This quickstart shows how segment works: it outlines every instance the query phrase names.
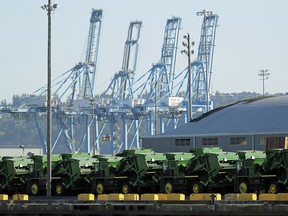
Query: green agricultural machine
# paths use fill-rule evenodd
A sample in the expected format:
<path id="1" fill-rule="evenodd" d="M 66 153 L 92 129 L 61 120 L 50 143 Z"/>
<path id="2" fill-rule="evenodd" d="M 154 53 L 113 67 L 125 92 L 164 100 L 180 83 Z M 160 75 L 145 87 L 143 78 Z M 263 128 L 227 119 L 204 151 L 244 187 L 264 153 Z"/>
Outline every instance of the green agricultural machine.
<path id="1" fill-rule="evenodd" d="M 45 172 L 43 165 L 42 156 L 32 155 L 28 157 L 19 156 L 21 157 L 2 157 L 0 163 L 0 189 L 1 193 L 27 193 L 33 195 L 37 195 L 41 192 L 41 188 L 45 188 L 45 180 L 44 176 Z"/>
<path id="2" fill-rule="evenodd" d="M 189 161 L 193 156 L 194 158 L 194 154 L 181 152 L 181 153 L 165 153 L 166 159 L 167 160 L 163 162 L 163 172 L 162 177 L 160 183 L 160 192 L 169 193 L 171 193 L 187 191 L 187 182 L 194 176 L 187 176 L 186 171 L 186 167 Z"/>
<path id="3" fill-rule="evenodd" d="M 264 162 L 266 158 L 265 152 L 263 151 L 243 151 L 241 152 L 237 152 L 238 155 L 240 160 L 237 163 L 237 178 L 235 178 L 234 185 L 234 192 L 246 193 L 251 192 L 259 192 L 263 189 L 263 185 L 265 180 L 268 176 L 264 174 L 262 167 L 262 165 Z"/>
<path id="4" fill-rule="evenodd" d="M 270 193 L 288 192 L 288 149 L 270 149 L 266 151 L 266 159 L 262 166 L 264 170 L 266 178 L 264 180 L 264 186 L 266 191 Z"/>
<path id="5" fill-rule="evenodd" d="M 187 173 L 190 177 L 189 181 L 187 183 L 187 188 L 190 188 L 190 193 L 199 193 L 207 191 L 218 191 L 225 192 L 231 190 L 232 185 L 235 178 L 237 174 L 236 170 L 237 166 L 237 161 L 239 161 L 239 157 L 236 153 L 230 152 L 224 152 L 219 148 L 208 148 L 203 149 L 197 149 L 193 150 L 195 155 L 189 162 L 186 167 Z"/>
<path id="6" fill-rule="evenodd" d="M 165 154 L 161 153 L 156 153 L 152 150 L 148 149 L 142 150 L 126 150 L 119 154 L 117 154 L 123 157 L 123 158 L 119 163 L 115 171 L 120 175 L 129 177 L 126 181 L 122 181 L 122 185 L 120 185 L 120 192 L 125 193 L 130 193 L 135 191 L 142 192 L 147 192 L 145 191 L 154 192 L 159 192 L 159 187 L 160 181 L 162 177 L 163 171 L 163 163 L 167 160 Z"/>
<path id="7" fill-rule="evenodd" d="M 84 153 L 78 153 L 72 154 L 61 154 L 59 159 L 52 164 L 52 188 L 53 194 L 59 196 L 63 195 L 67 193 L 75 193 L 79 191 L 84 192 L 89 192 L 89 188 L 87 185 L 91 184 L 89 176 L 94 168 L 94 163 L 95 159 L 91 158 L 90 154 Z"/>
<path id="8" fill-rule="evenodd" d="M 97 194 L 109 193 L 113 192 L 117 192 L 120 184 L 121 185 L 127 181 L 128 177 L 117 173 L 116 170 L 119 163 L 122 158 L 123 157 L 111 155 L 97 155 L 93 157 L 96 159 L 93 163 L 94 167 L 90 176 L 91 182 L 91 192 Z"/>
<path id="9" fill-rule="evenodd" d="M 272 193 L 287 192 L 288 186 L 288 149 L 270 149 L 266 151 L 253 151 L 223 152 L 221 148 L 200 148 L 192 149 L 188 152 L 166 153 L 156 153 L 152 149 L 126 150 L 116 155 L 98 155 L 92 156 L 86 153 L 51 155 L 52 181 L 52 194 L 60 196 L 66 194 L 93 193 L 98 194 L 119 192 L 120 193 L 183 193 L 187 194 L 207 192 L 218 193 L 230 193 L 267 192 Z M 32 155 L 14 157 L 8 156 L 0 157 L 0 193 L 14 194 L 19 193 L 26 193 L 32 195 L 38 195 L 46 191 L 47 175 L 47 155 L 41 156 Z"/>

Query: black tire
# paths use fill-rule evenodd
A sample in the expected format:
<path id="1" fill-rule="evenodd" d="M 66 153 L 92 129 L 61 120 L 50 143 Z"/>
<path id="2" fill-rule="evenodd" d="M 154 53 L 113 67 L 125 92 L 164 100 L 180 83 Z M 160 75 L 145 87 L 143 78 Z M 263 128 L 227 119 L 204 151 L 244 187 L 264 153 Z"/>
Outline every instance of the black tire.
<path id="1" fill-rule="evenodd" d="M 63 182 L 57 182 L 53 188 L 54 194 L 57 196 L 63 196 L 65 194 L 66 190 L 66 189 L 62 183 Z"/>
<path id="2" fill-rule="evenodd" d="M 280 184 L 274 181 L 272 181 L 268 183 L 267 191 L 268 193 L 275 194 L 281 192 L 282 188 Z"/>
<path id="3" fill-rule="evenodd" d="M 238 186 L 239 193 L 247 193 L 251 190 L 249 190 L 249 186 L 247 182 L 248 181 L 242 180 L 240 180 Z"/>
<path id="4" fill-rule="evenodd" d="M 198 181 L 194 181 L 196 182 L 192 182 L 191 187 L 191 193 L 197 194 L 198 193 L 203 193 L 204 191 L 204 186 Z"/>
<path id="5" fill-rule="evenodd" d="M 99 194 L 97 195 L 105 193 L 105 189 L 104 185 L 102 181 L 98 181 L 99 182 L 96 182 L 95 190 L 96 194 Z"/>
<path id="6" fill-rule="evenodd" d="M 40 191 L 39 184 L 37 181 L 32 181 L 29 188 L 29 194 L 33 196 L 35 196 L 39 195 Z"/>
<path id="7" fill-rule="evenodd" d="M 169 194 L 174 192 L 174 188 L 172 182 L 170 181 L 166 181 L 164 185 L 164 193 Z"/>
<path id="8" fill-rule="evenodd" d="M 132 192 L 133 190 L 132 186 L 130 185 L 128 181 L 125 181 L 121 183 L 120 189 L 120 193 L 127 194 Z"/>

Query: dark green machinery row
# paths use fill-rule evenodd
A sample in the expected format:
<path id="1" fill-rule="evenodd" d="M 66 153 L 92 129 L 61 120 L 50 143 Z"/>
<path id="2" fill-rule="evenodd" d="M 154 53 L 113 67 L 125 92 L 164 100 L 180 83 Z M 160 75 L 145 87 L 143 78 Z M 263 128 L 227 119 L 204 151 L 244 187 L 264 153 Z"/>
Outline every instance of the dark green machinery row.
<path id="1" fill-rule="evenodd" d="M 217 193 L 235 193 L 260 192 L 273 193 L 286 192 L 288 185 L 288 149 L 273 149 L 265 151 L 224 152 L 219 148 L 203 148 L 199 149 L 193 149 L 189 152 L 175 153 L 157 153 L 150 149 L 136 150 L 126 150 L 116 155 L 99 155 L 91 156 L 85 153 L 52 155 L 52 195 L 70 195 L 80 193 L 92 193 L 96 194 L 111 193 L 183 193 L 187 194 L 208 192 Z M 47 156 L 31 155 L 30 156 L 8 157 L 10 156 L 1 157 L 0 166 L 0 193 L 27 193 L 31 195 L 38 195 L 46 191 Z"/>

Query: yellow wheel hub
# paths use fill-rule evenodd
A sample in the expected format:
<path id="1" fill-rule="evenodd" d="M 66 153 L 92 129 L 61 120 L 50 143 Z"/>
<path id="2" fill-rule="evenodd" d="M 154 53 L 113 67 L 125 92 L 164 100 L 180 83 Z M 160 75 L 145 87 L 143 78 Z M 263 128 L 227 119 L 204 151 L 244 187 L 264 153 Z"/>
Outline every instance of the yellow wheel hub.
<path id="1" fill-rule="evenodd" d="M 55 190 L 57 194 L 62 194 L 63 190 L 63 186 L 61 185 L 57 185 Z"/>
<path id="2" fill-rule="evenodd" d="M 171 183 L 169 182 L 168 181 L 165 185 L 165 192 L 168 193 L 172 193 L 173 189 L 173 187 Z"/>
<path id="3" fill-rule="evenodd" d="M 39 190 L 38 185 L 35 183 L 34 182 L 31 186 L 31 192 L 33 195 L 37 195 Z"/>
<path id="4" fill-rule="evenodd" d="M 200 189 L 199 185 L 197 184 L 193 184 L 192 189 L 193 193 L 199 193 Z"/>
<path id="5" fill-rule="evenodd" d="M 273 194 L 277 193 L 277 185 L 275 183 L 271 183 L 269 187 L 269 192 Z"/>
<path id="6" fill-rule="evenodd" d="M 104 191 L 104 187 L 102 183 L 98 183 L 96 187 L 96 190 L 98 194 L 102 194 Z"/>
<path id="7" fill-rule="evenodd" d="M 247 182 L 241 182 L 239 185 L 239 192 L 242 193 L 246 193 L 248 189 L 248 187 L 246 183 Z"/>
<path id="8" fill-rule="evenodd" d="M 129 191 L 129 186 L 127 184 L 123 184 L 122 189 L 122 193 L 127 194 Z"/>

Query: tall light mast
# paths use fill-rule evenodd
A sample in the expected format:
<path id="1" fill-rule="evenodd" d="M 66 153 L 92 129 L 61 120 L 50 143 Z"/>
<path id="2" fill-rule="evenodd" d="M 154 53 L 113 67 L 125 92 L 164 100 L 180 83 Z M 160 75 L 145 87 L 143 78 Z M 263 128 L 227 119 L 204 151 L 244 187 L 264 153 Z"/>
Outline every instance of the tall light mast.
<path id="1" fill-rule="evenodd" d="M 41 7 L 42 9 L 47 11 L 48 19 L 48 43 L 47 64 L 47 144 L 46 142 L 47 148 L 47 197 L 51 197 L 51 183 L 52 177 L 51 156 L 51 150 L 52 132 L 51 115 L 52 117 L 51 110 L 51 13 L 57 8 L 57 4 L 53 4 L 52 5 L 51 0 L 48 0 L 48 4 Z"/>

